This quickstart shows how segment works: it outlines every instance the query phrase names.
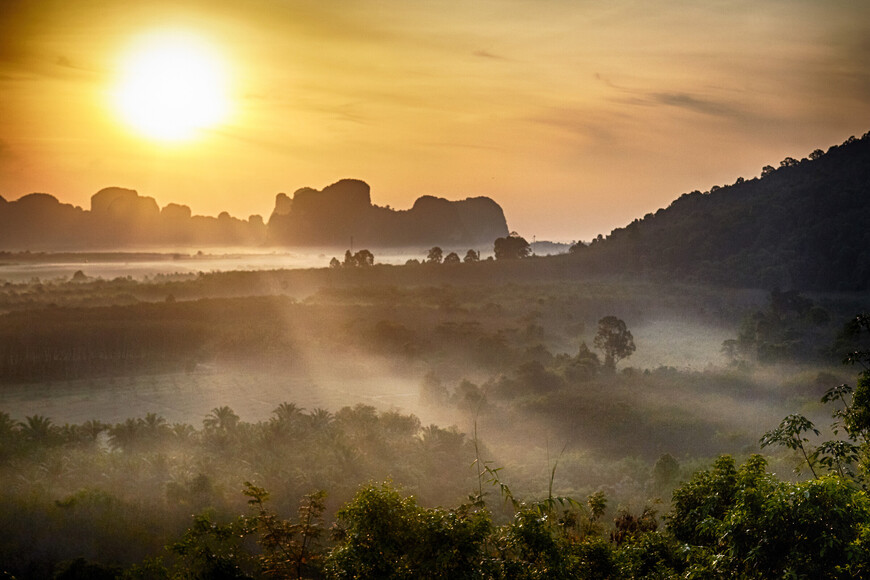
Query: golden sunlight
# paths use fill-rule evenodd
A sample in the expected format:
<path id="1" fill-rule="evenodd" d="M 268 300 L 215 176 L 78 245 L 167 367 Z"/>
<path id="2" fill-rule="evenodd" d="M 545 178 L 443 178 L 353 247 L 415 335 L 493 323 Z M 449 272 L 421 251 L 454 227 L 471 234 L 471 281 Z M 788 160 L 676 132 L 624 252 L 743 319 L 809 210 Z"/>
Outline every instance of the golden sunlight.
<path id="1" fill-rule="evenodd" d="M 230 109 L 226 73 L 226 65 L 213 47 L 190 35 L 162 32 L 143 37 L 122 59 L 120 77 L 113 93 L 114 105 L 123 120 L 142 135 L 161 141 L 182 141 L 194 138 L 203 130 L 214 126 L 226 119 Z"/>

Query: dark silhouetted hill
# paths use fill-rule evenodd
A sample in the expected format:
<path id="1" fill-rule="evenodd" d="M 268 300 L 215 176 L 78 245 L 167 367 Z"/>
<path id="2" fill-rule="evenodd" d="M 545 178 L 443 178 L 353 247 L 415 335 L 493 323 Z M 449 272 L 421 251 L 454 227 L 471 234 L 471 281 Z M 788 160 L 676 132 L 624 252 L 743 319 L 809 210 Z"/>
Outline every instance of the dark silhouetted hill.
<path id="1" fill-rule="evenodd" d="M 33 193 L 22 197 L 15 201 L 0 201 L 0 246 L 4 249 L 44 249 L 68 246 L 77 247 L 82 235 L 88 231 L 88 214 L 80 208 L 67 204 L 62 204 L 53 196 L 43 193 Z"/>
<path id="2" fill-rule="evenodd" d="M 478 197 L 455 201 L 429 196 L 419 197 L 410 210 L 398 210 L 372 205 L 369 185 L 360 180 L 344 179 L 319 191 L 306 187 L 295 192 L 291 198 L 284 194 L 278 194 L 274 211 L 268 223 L 270 243 L 295 246 L 345 246 L 352 237 L 358 246 L 382 247 L 491 244 L 494 239 L 507 235 L 508 230 L 504 214 L 500 206 L 490 198 Z"/>
<path id="3" fill-rule="evenodd" d="M 682 195 L 667 208 L 639 219 L 586 246 L 578 245 L 571 250 L 575 268 L 601 272 L 617 270 L 682 280 L 768 288 L 778 287 L 812 290 L 870 290 L 870 137 L 869 133 L 861 139 L 852 138 L 824 152 L 818 149 L 802 160 L 787 158 L 776 168 L 767 165 L 762 171 L 762 177 L 749 180 L 738 179 L 734 185 L 713 188 L 708 192 L 696 191 Z"/>
<path id="4" fill-rule="evenodd" d="M 141 196 L 134 190 L 112 187 L 101 190 L 92 196 L 90 210 L 62 203 L 51 195 L 43 193 L 30 194 L 11 202 L 0 197 L 0 250 L 74 250 L 176 245 L 195 246 L 238 246 L 262 244 L 266 236 L 266 228 L 261 216 L 251 216 L 247 221 L 234 218 L 225 212 L 216 217 L 192 216 L 189 207 L 171 203 L 161 210 L 153 198 Z"/>
<path id="5" fill-rule="evenodd" d="M 12 202 L 0 197 L 0 250 L 62 251 L 177 246 L 261 246 L 265 244 L 295 246 L 346 246 L 352 236 L 358 246 L 385 247 L 441 245 L 486 245 L 509 232 L 501 206 L 489 198 L 479 197 L 454 202 L 430 196 L 420 197 L 410 210 L 400 211 L 371 204 L 369 185 L 359 180 L 342 180 L 320 191 L 309 188 L 299 189 L 291 198 L 284 194 L 278 194 L 274 211 L 267 226 L 258 214 L 241 221 L 224 211 L 216 217 L 194 216 L 188 206 L 171 203 L 161 209 L 154 198 L 140 195 L 134 190 L 115 187 L 105 188 L 92 196 L 90 210 L 62 203 L 50 194 L 33 193 Z"/>

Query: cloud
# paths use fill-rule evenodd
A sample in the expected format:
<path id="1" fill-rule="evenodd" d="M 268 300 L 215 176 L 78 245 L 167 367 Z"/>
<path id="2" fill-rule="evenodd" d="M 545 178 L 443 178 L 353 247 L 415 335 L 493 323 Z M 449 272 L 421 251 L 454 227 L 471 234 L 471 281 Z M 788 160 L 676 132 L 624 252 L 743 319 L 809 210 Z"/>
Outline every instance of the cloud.
<path id="1" fill-rule="evenodd" d="M 542 126 L 553 128 L 568 136 L 572 141 L 577 139 L 592 147 L 611 146 L 621 141 L 621 137 L 624 133 L 624 125 L 627 120 L 607 111 L 590 109 L 553 106 L 543 109 L 540 114 L 531 117 L 527 120 Z"/>
<path id="2" fill-rule="evenodd" d="M 621 94 L 619 98 L 613 100 L 620 103 L 639 106 L 663 106 L 676 108 L 703 115 L 741 121 L 751 120 L 757 117 L 729 103 L 708 96 L 686 91 L 677 90 L 671 91 L 656 91 L 634 88 L 619 84 L 596 72 L 595 79 L 609 88 Z"/>
<path id="3" fill-rule="evenodd" d="M 482 58 L 506 61 L 511 60 L 506 57 L 496 54 L 490 52 L 485 50 L 477 50 L 473 52 L 473 55 Z"/>
<path id="4" fill-rule="evenodd" d="M 860 102 L 867 102 L 870 98 L 870 46 L 870 25 L 864 25 L 860 31 L 850 31 L 830 40 L 830 48 L 822 62 L 820 74 L 821 78 L 820 85 L 826 87 L 838 87 L 837 96 L 853 99 Z"/>
<path id="5" fill-rule="evenodd" d="M 697 97 L 691 94 L 683 92 L 660 92 L 647 95 L 652 102 L 664 105 L 685 109 L 693 112 L 720 117 L 735 118 L 741 118 L 745 115 L 729 105 L 709 99 Z"/>

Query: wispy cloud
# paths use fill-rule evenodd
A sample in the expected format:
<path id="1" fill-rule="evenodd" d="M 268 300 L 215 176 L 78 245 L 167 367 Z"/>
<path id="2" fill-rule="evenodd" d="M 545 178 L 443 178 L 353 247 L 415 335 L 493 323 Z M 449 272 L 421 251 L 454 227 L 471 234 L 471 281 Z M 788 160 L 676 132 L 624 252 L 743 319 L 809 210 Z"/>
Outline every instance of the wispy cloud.
<path id="1" fill-rule="evenodd" d="M 617 114 L 600 110 L 591 110 L 583 108 L 559 107 L 549 107 L 544 109 L 537 115 L 532 116 L 528 120 L 536 124 L 556 129 L 564 134 L 569 135 L 571 140 L 579 139 L 595 146 L 609 145 L 619 141 L 622 127 L 626 119 Z"/>
<path id="2" fill-rule="evenodd" d="M 482 58 L 496 60 L 506 61 L 511 60 L 506 57 L 501 55 L 500 55 L 484 50 L 477 50 L 473 52 L 473 55 Z"/>
<path id="3" fill-rule="evenodd" d="M 654 103 L 675 107 L 707 115 L 732 118 L 742 117 L 745 115 L 730 105 L 707 98 L 698 97 L 689 93 L 681 92 L 662 92 L 658 93 L 651 93 L 647 96 Z"/>
<path id="4" fill-rule="evenodd" d="M 667 91 L 655 91 L 619 84 L 596 72 L 595 79 L 620 95 L 614 101 L 625 104 L 650 107 L 661 106 L 671 107 L 707 116 L 731 119 L 744 120 L 756 117 L 732 103 L 721 99 L 717 99 L 709 95 L 681 90 Z"/>

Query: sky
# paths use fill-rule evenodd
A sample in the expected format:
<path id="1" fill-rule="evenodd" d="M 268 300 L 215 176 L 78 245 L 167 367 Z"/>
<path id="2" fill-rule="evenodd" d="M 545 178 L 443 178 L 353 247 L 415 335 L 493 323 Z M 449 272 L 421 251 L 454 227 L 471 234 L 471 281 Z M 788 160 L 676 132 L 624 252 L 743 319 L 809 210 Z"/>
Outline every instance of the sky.
<path id="1" fill-rule="evenodd" d="M 509 227 L 529 239 L 588 240 L 665 206 L 681 194 L 760 175 L 761 167 L 790 156 L 797 158 L 870 131 L 870 3 L 847 0 L 661 1 L 507 0 L 141 0 L 0 0 L 0 195 L 10 201 L 32 192 L 49 192 L 63 202 L 89 208 L 90 195 L 107 186 L 122 186 L 155 198 L 160 206 L 182 202 L 201 215 L 270 216 L 276 194 L 306 187 L 322 188 L 345 177 L 368 181 L 374 204 L 407 210 L 421 194 L 458 199 L 486 194 L 503 206 Z M 220 75 L 221 113 L 185 138 L 169 141 L 150 135 L 119 112 L 119 86 L 142 67 L 133 55 L 154 53 L 172 44 L 166 38 L 193 38 Z M 199 92 L 178 89 L 174 80 L 147 80 L 172 101 Z M 216 108 L 206 95 L 195 110 Z"/>

